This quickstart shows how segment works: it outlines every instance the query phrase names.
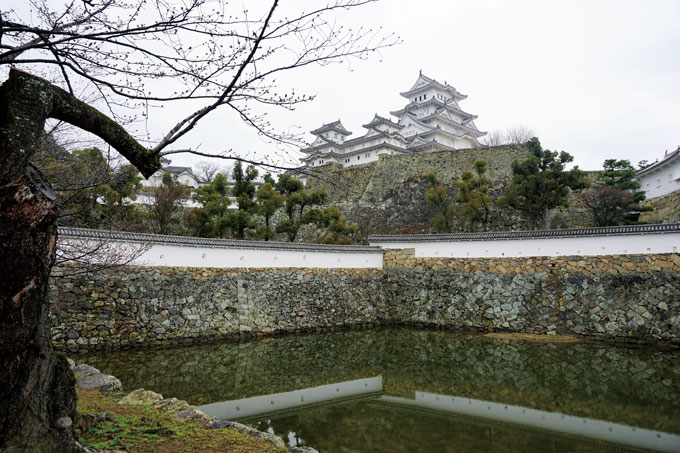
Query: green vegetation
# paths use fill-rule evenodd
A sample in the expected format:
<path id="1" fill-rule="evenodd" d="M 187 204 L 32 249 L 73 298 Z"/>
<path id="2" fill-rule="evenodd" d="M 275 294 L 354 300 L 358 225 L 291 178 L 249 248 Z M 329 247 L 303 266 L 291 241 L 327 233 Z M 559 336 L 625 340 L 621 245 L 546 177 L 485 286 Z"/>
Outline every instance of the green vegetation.
<path id="1" fill-rule="evenodd" d="M 227 177 L 221 173 L 217 173 L 214 178 L 209 184 L 194 190 L 193 200 L 202 205 L 202 207 L 193 209 L 188 212 L 187 219 L 187 226 L 192 229 L 195 236 L 204 237 L 224 237 L 226 229 L 226 217 L 228 213 L 228 209 L 231 202 L 229 198 L 229 190 Z"/>
<path id="2" fill-rule="evenodd" d="M 581 198 L 585 206 L 591 211 L 594 226 L 611 226 L 625 224 L 636 224 L 641 212 L 653 210 L 649 207 L 644 207 L 640 204 L 645 198 L 645 192 L 639 190 L 640 184 L 633 180 L 636 170 L 628 160 L 609 159 L 604 161 L 603 168 L 598 174 L 595 181 L 596 186 L 594 190 L 583 194 Z"/>
<path id="3" fill-rule="evenodd" d="M 483 159 L 474 161 L 474 172 L 467 170 L 462 173 L 460 177 L 452 181 L 452 188 L 440 183 L 435 173 L 431 172 L 426 175 L 426 179 L 429 185 L 425 191 L 425 199 L 437 208 L 438 214 L 431 220 L 432 226 L 440 232 L 451 232 L 455 224 L 455 216 L 467 220 L 467 230 L 474 231 L 476 222 L 487 223 L 492 200 L 488 193 L 490 182 L 486 175 L 487 167 L 487 161 Z M 453 188 L 458 189 L 454 197 L 451 193 Z"/>
<path id="4" fill-rule="evenodd" d="M 232 196 L 236 198 L 238 209 L 235 211 L 229 211 L 225 217 L 224 226 L 231 231 L 232 235 L 238 239 L 245 239 L 249 231 L 257 227 L 257 223 L 253 218 L 253 214 L 257 211 L 257 206 L 254 200 L 256 189 L 253 181 L 258 177 L 258 172 L 253 165 L 249 165 L 244 173 L 241 162 L 237 161 L 232 172 L 232 177 L 234 182 L 231 191 Z"/>
<path id="5" fill-rule="evenodd" d="M 162 182 L 159 186 L 149 188 L 154 198 L 151 204 L 148 208 L 147 215 L 152 231 L 159 234 L 170 234 L 174 232 L 172 226 L 180 223 L 181 220 L 179 215 L 183 208 L 184 201 L 188 199 L 190 195 L 190 189 L 177 181 L 177 179 L 172 173 L 163 173 Z"/>
<path id="6" fill-rule="evenodd" d="M 169 413 L 160 411 L 150 406 L 136 406 L 117 404 L 121 395 L 105 394 L 95 391 L 78 391 L 78 410 L 81 414 L 81 419 L 87 419 L 87 414 L 105 414 L 104 419 L 95 424 L 87 423 L 77 428 L 79 441 L 86 446 L 102 449 L 124 449 L 130 452 L 214 452 L 241 452 L 245 453 L 286 451 L 276 448 L 273 444 L 232 428 L 207 429 L 199 424 L 174 419 Z"/>
<path id="7" fill-rule="evenodd" d="M 565 151 L 557 152 L 542 148 L 539 139 L 535 137 L 527 142 L 526 146 L 532 155 L 522 162 L 512 161 L 512 185 L 507 189 L 499 201 L 504 205 L 508 205 L 520 211 L 530 222 L 534 228 L 548 228 L 548 214 L 549 210 L 560 206 L 567 207 L 569 190 L 580 190 L 587 186 L 585 175 L 577 166 L 567 171 L 565 166 L 573 161 L 573 157 Z"/>
<path id="8" fill-rule="evenodd" d="M 461 213 L 469 222 L 469 231 L 475 231 L 475 222 L 480 222 L 485 225 L 488 221 L 489 211 L 492 201 L 488 193 L 490 182 L 486 175 L 487 167 L 487 161 L 479 159 L 474 162 L 475 173 L 468 171 L 463 172 L 460 178 L 452 182 L 459 190 L 455 200 L 461 205 Z"/>
<path id="9" fill-rule="evenodd" d="M 456 213 L 456 207 L 454 203 L 454 199 L 449 195 L 450 187 L 440 183 L 434 172 L 430 172 L 425 176 L 429 186 L 425 191 L 425 199 L 436 207 L 439 213 L 431 221 L 434 228 L 441 232 L 451 232 L 453 228 L 453 218 Z"/>
<path id="10" fill-rule="evenodd" d="M 245 168 L 239 161 L 233 167 L 231 184 L 223 173 L 215 173 L 211 182 L 197 189 L 192 189 L 180 183 L 172 173 L 164 173 L 158 187 L 146 188 L 151 200 L 149 206 L 133 203 L 143 189 L 138 171 L 130 165 L 117 165 L 97 148 L 91 148 L 69 152 L 47 140 L 37 164 L 57 190 L 60 203 L 60 225 L 67 226 L 148 232 L 162 234 L 190 235 L 198 237 L 252 239 L 268 241 L 283 237 L 294 242 L 302 225 L 312 224 L 324 230 L 315 241 L 322 243 L 348 243 L 356 228 L 349 224 L 336 208 L 315 209 L 327 201 L 327 193 L 323 190 L 308 192 L 300 181 L 287 174 L 281 174 L 276 182 L 270 173 L 264 176 L 265 183 L 256 188 L 257 169 L 251 165 Z M 184 203 L 191 198 L 199 207 L 187 208 Z M 235 200 L 238 209 L 232 208 Z"/>
<path id="11" fill-rule="evenodd" d="M 327 196 L 327 192 L 322 190 L 309 193 L 305 191 L 302 182 L 294 178 L 287 174 L 282 174 L 279 178 L 276 187 L 277 191 L 284 196 L 284 208 L 287 218 L 279 222 L 276 229 L 277 233 L 285 233 L 289 242 L 294 242 L 301 226 L 312 222 L 316 215 L 312 214 L 305 216 L 305 207 L 316 206 L 323 204 L 326 200 Z"/>
<path id="12" fill-rule="evenodd" d="M 285 196 L 279 193 L 274 189 L 272 176 L 268 174 L 265 177 L 265 183 L 259 187 L 256 193 L 257 203 L 257 212 L 264 220 L 264 224 L 258 228 L 255 234 L 255 238 L 267 241 L 276 238 L 276 232 L 271 225 L 273 215 L 284 205 L 285 200 Z"/>
<path id="13" fill-rule="evenodd" d="M 90 228 L 127 229 L 139 229 L 143 221 L 141 213 L 130 201 L 135 199 L 141 187 L 138 171 L 130 165 L 119 165 L 97 148 L 80 149 L 69 152 L 46 139 L 46 143 L 41 150 L 35 163 L 55 189 L 58 195 L 59 211 L 59 224 L 67 226 Z"/>
<path id="14" fill-rule="evenodd" d="M 351 244 L 350 236 L 355 233 L 356 227 L 353 225 L 347 225 L 346 221 L 337 207 L 332 206 L 320 210 L 316 209 L 311 211 L 305 215 L 305 219 L 310 222 L 326 230 L 313 242 L 328 244 Z"/>

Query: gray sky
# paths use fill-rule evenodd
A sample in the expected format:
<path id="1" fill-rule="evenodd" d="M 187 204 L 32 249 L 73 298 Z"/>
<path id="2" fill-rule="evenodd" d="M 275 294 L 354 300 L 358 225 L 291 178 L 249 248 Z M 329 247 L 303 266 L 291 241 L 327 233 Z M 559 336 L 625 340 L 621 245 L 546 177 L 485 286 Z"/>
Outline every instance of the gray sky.
<path id="1" fill-rule="evenodd" d="M 366 131 L 361 127 L 376 113 L 386 116 L 407 102 L 397 93 L 407 90 L 415 82 L 419 70 L 430 77 L 447 82 L 469 97 L 460 104 L 463 109 L 480 117 L 475 121 L 480 130 L 489 131 L 522 124 L 534 129 L 546 148 L 567 151 L 575 157 L 575 163 L 585 169 L 598 169 L 606 158 L 627 158 L 635 164 L 644 158 L 652 161 L 680 145 L 680 1 L 667 0 L 627 1 L 493 1 L 383 0 L 376 4 L 354 10 L 340 18 L 351 25 L 381 26 L 400 35 L 403 44 L 383 51 L 381 58 L 296 72 L 294 79 L 295 89 L 318 95 L 313 102 L 299 107 L 292 113 L 271 112 L 273 121 L 281 127 L 300 126 L 306 132 L 337 118 L 356 136 Z M 277 147 L 264 143 L 239 125 L 231 124 L 229 136 L 202 136 L 204 150 L 229 147 L 258 153 L 277 152 Z"/>
<path id="2" fill-rule="evenodd" d="M 569 151 L 582 169 L 599 169 L 605 158 L 629 158 L 635 165 L 640 159 L 654 160 L 680 145 L 680 1 L 676 0 L 573 0 L 567 1 L 507 0 L 384 0 L 337 15 L 339 23 L 355 27 L 363 25 L 397 33 L 404 42 L 366 61 L 307 68 L 280 77 L 279 85 L 317 96 L 313 102 L 298 106 L 294 112 L 271 110 L 268 117 L 278 129 L 299 128 L 306 133 L 327 122 L 339 119 L 356 137 L 366 131 L 361 127 L 376 113 L 386 116 L 406 103 L 398 94 L 410 88 L 421 70 L 430 77 L 447 82 L 469 97 L 460 103 L 463 109 L 479 116 L 475 123 L 483 132 L 524 124 L 535 131 L 545 148 Z M 279 146 L 265 142 L 226 109 L 212 117 L 176 145 L 212 152 L 228 149 L 251 157 L 283 153 Z M 160 138 L 184 112 L 169 108 L 152 111 L 148 125 L 152 138 Z M 280 9 L 318 6 L 321 0 L 282 0 Z M 196 158 L 172 156 L 174 165 L 195 163 Z M 295 164 L 299 153 L 291 153 L 286 163 Z M 248 8 L 258 2 L 248 0 Z"/>

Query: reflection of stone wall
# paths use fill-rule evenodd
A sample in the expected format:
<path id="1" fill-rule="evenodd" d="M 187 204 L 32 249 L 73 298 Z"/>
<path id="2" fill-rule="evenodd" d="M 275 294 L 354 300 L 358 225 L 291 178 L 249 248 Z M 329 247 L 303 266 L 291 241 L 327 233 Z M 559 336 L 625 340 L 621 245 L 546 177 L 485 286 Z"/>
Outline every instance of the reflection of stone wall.
<path id="1" fill-rule="evenodd" d="M 640 215 L 640 221 L 647 223 L 667 223 L 680 221 L 680 190 L 658 197 L 645 200 L 644 205 L 653 207 L 655 211 L 645 212 Z"/>
<path id="2" fill-rule="evenodd" d="M 473 335 L 453 335 L 448 332 L 402 328 L 383 328 L 364 330 L 346 330 L 261 339 L 257 341 L 196 345 L 186 348 L 146 349 L 90 354 L 83 359 L 96 367 L 121 379 L 125 388 L 143 387 L 187 400 L 195 405 L 277 393 L 381 375 L 385 395 L 412 398 L 417 391 L 499 402 L 553 412 L 557 412 L 672 432 L 680 431 L 680 381 L 677 368 L 678 353 L 654 348 L 605 347 L 598 344 L 578 344 L 556 345 L 491 339 Z"/>
<path id="3" fill-rule="evenodd" d="M 628 255 L 593 257 L 553 257 L 489 259 L 452 259 L 418 258 L 399 252 L 387 252 L 384 269 L 238 269 L 151 267 L 134 267 L 101 273 L 95 276 L 56 276 L 52 279 L 50 295 L 52 307 L 54 344 L 70 351 L 159 344 L 170 344 L 256 333 L 263 334 L 355 325 L 413 323 L 461 330 L 560 333 L 624 341 L 680 344 L 680 255 Z"/>

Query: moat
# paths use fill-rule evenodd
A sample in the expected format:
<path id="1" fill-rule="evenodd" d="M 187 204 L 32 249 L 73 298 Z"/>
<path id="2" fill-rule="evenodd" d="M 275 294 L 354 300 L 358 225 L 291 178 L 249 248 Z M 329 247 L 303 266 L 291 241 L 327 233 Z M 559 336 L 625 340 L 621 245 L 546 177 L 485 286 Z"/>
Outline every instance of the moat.
<path id="1" fill-rule="evenodd" d="M 209 415 L 238 420 L 280 436 L 292 444 L 309 445 L 322 452 L 441 451 L 599 451 L 680 450 L 680 351 L 643 347 L 627 347 L 590 343 L 568 344 L 534 343 L 411 328 L 384 328 L 369 330 L 349 330 L 260 338 L 247 341 L 83 354 L 73 357 L 120 378 L 126 391 L 142 387 L 198 405 Z"/>

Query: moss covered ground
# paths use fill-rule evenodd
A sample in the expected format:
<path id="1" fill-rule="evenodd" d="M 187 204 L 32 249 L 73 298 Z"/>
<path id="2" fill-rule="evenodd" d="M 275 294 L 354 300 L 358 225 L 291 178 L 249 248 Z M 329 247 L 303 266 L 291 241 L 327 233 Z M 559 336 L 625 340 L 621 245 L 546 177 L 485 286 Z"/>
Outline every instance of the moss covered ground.
<path id="1" fill-rule="evenodd" d="M 231 452 L 253 453 L 258 452 L 274 452 L 287 451 L 276 448 L 273 444 L 245 432 L 232 428 L 207 429 L 200 424 L 174 419 L 170 413 L 160 411 L 151 406 L 137 406 L 118 404 L 123 394 L 105 394 L 95 391 L 78 391 L 78 410 L 84 420 L 88 414 L 97 416 L 97 422 L 83 423 L 77 429 L 76 434 L 79 441 L 86 446 L 109 450 L 122 450 L 130 452 Z"/>

